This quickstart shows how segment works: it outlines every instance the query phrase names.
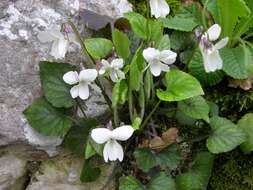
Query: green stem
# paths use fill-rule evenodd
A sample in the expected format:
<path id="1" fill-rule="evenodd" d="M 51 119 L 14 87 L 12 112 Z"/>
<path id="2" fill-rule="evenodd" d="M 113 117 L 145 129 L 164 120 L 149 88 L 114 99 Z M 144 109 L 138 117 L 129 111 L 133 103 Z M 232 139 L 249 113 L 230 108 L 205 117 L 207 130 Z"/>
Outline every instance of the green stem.
<path id="1" fill-rule="evenodd" d="M 85 119 L 86 117 L 87 119 L 87 117 L 83 108 L 82 107 L 82 106 L 78 100 L 76 100 L 77 105 L 78 107 L 81 111 Z"/>
<path id="2" fill-rule="evenodd" d="M 133 111 L 133 99 L 132 92 L 129 88 L 128 96 L 128 100 L 129 112 L 131 122 L 135 121 L 134 120 Z"/>
<path id="3" fill-rule="evenodd" d="M 209 2 L 209 0 L 205 0 L 207 1 L 204 3 L 204 6 L 202 12 L 202 21 L 205 29 L 207 29 L 206 16 L 205 18 L 206 14 L 206 9 Z"/>
<path id="4" fill-rule="evenodd" d="M 159 100 L 154 107 L 147 117 L 146 117 L 141 126 L 140 129 L 144 128 L 149 120 L 150 120 L 152 116 L 160 104 L 161 102 L 161 100 Z"/>

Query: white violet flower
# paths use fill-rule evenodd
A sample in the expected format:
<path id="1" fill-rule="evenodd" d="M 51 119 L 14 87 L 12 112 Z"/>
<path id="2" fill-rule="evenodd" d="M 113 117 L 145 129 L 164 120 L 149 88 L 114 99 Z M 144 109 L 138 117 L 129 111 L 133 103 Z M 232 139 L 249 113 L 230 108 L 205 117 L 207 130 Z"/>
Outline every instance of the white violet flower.
<path id="1" fill-rule="evenodd" d="M 170 12 L 170 8 L 166 1 L 167 0 L 150 0 L 151 15 L 154 15 L 155 17 L 156 18 L 163 17 L 165 18 Z"/>
<path id="2" fill-rule="evenodd" d="M 57 59 L 61 59 L 65 57 L 65 55 L 68 50 L 69 46 L 69 42 L 73 42 L 77 44 L 78 44 L 73 33 L 71 33 L 67 34 L 67 36 L 62 33 L 59 27 L 55 27 L 45 31 L 40 31 L 38 34 L 38 39 L 43 43 L 49 42 L 53 42 L 51 49 L 50 55 L 51 55 Z"/>
<path id="3" fill-rule="evenodd" d="M 72 97 L 72 98 L 76 98 L 79 96 L 82 100 L 88 99 L 89 95 L 89 84 L 95 80 L 97 76 L 97 72 L 96 69 L 83 69 L 78 75 L 78 72 L 74 71 L 70 71 L 64 74 L 63 79 L 65 83 L 72 85 L 77 84 L 71 88 L 70 93 Z"/>
<path id="4" fill-rule="evenodd" d="M 214 71 L 222 69 L 223 63 L 219 53 L 219 49 L 225 47 L 228 42 L 229 38 L 227 37 L 224 38 L 215 44 L 212 43 L 212 42 L 217 40 L 219 37 L 221 33 L 221 28 L 218 24 L 214 24 L 202 35 L 199 43 L 199 47 L 201 51 L 203 57 L 204 67 L 206 72 L 214 72 Z"/>
<path id="5" fill-rule="evenodd" d="M 119 58 L 118 59 L 114 59 L 110 64 L 107 60 L 102 59 L 101 63 L 102 65 L 102 66 L 99 71 L 99 74 L 102 75 L 106 73 L 109 73 L 110 77 L 113 82 L 117 82 L 121 80 L 121 79 L 125 79 L 125 75 L 123 71 L 119 70 L 124 67 L 123 62 L 124 62 L 123 59 Z"/>
<path id="6" fill-rule="evenodd" d="M 124 125 L 122 126 L 117 128 L 113 130 L 110 130 L 106 128 L 97 128 L 92 130 L 91 135 L 92 139 L 97 143 L 99 144 L 103 144 L 106 143 L 103 150 L 103 155 L 105 162 L 112 161 L 116 161 L 117 159 L 120 161 L 122 161 L 124 156 L 123 148 L 122 147 L 117 141 L 117 140 L 121 141 L 125 141 L 129 139 L 132 135 L 134 131 L 134 129 L 129 125 Z"/>
<path id="7" fill-rule="evenodd" d="M 174 52 L 170 50 L 165 50 L 159 51 L 158 49 L 152 48 L 148 48 L 143 51 L 143 56 L 148 63 L 148 67 L 150 67 L 150 69 L 151 73 L 155 76 L 159 76 L 161 73 L 161 71 L 165 71 L 166 72 L 170 70 L 170 67 L 167 65 L 173 64 L 176 60 L 177 54 Z"/>

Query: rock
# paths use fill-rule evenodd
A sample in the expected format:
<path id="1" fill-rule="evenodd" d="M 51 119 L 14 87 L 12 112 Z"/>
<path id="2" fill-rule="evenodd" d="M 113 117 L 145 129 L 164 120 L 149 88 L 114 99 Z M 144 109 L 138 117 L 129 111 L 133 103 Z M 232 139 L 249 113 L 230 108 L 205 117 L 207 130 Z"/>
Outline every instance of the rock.
<path id="1" fill-rule="evenodd" d="M 0 189 L 3 190 L 23 190 L 24 188 L 26 177 L 26 168 L 27 162 L 24 160 L 12 154 L 5 154 L 0 157 Z"/>
<path id="2" fill-rule="evenodd" d="M 101 189 L 106 182 L 108 177 L 112 170 L 113 165 L 104 165 L 102 169 L 102 174 L 98 180 L 94 182 L 88 183 L 81 183 L 79 179 L 83 161 L 82 158 L 75 157 L 72 155 L 62 155 L 44 162 L 40 166 L 39 170 L 32 178 L 31 182 L 27 188 L 27 190 L 63 190 L 61 189 L 68 190 L 97 190 Z M 105 189 L 113 190 L 113 182 Z"/>

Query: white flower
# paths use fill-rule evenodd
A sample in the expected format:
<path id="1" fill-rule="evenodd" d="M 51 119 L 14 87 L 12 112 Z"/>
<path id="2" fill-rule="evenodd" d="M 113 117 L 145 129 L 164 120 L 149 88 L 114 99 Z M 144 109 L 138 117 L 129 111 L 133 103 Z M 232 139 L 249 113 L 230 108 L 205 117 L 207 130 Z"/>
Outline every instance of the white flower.
<path id="1" fill-rule="evenodd" d="M 170 8 L 166 1 L 164 0 L 150 0 L 151 15 L 154 15 L 156 19 L 157 18 L 162 17 L 166 17 L 170 12 Z"/>
<path id="2" fill-rule="evenodd" d="M 89 87 L 90 83 L 96 79 L 97 75 L 97 71 L 94 69 L 83 69 L 78 76 L 78 72 L 74 71 L 70 71 L 64 74 L 63 79 L 66 83 L 71 85 L 78 84 L 71 88 L 70 93 L 73 99 L 79 96 L 82 100 L 88 99 L 89 95 Z"/>
<path id="3" fill-rule="evenodd" d="M 228 37 L 225 37 L 215 44 L 212 43 L 212 41 L 216 41 L 219 37 L 221 33 L 221 28 L 218 24 L 214 24 L 202 35 L 200 40 L 199 47 L 201 51 L 203 57 L 204 67 L 206 72 L 214 72 L 214 71 L 222 69 L 223 63 L 218 50 L 224 47 L 228 42 Z"/>
<path id="4" fill-rule="evenodd" d="M 174 52 L 170 50 L 166 50 L 160 51 L 158 49 L 152 48 L 148 48 L 143 51 L 143 56 L 148 63 L 150 68 L 151 73 L 155 76 L 159 76 L 161 73 L 161 71 L 165 71 L 166 72 L 170 70 L 169 66 L 167 65 L 173 64 L 176 60 L 177 54 Z"/>
<path id="5" fill-rule="evenodd" d="M 57 59 L 61 59 L 64 58 L 67 51 L 69 47 L 69 41 L 76 43 L 78 42 L 75 39 L 75 38 L 74 34 L 68 34 L 68 37 L 63 35 L 63 33 L 61 32 L 59 27 L 55 27 L 46 31 L 42 31 L 38 33 L 38 39 L 43 43 L 49 42 L 53 42 L 50 54 L 51 55 Z"/>
<path id="6" fill-rule="evenodd" d="M 102 63 L 102 67 L 100 68 L 99 73 L 101 75 L 105 74 L 106 72 L 109 73 L 110 77 L 113 82 L 117 82 L 121 80 L 121 79 L 125 79 L 125 75 L 123 71 L 119 70 L 122 68 L 123 68 L 123 59 L 119 58 L 120 59 L 115 59 L 110 63 L 106 60 L 103 59 L 101 62 Z"/>
<path id="7" fill-rule="evenodd" d="M 103 154 L 105 162 L 108 162 L 108 160 L 112 161 L 116 161 L 117 159 L 122 162 L 124 155 L 122 146 L 115 140 L 124 141 L 125 141 L 129 139 L 132 135 L 134 131 L 134 130 L 131 126 L 127 125 L 125 125 L 112 130 L 112 131 L 106 128 L 97 128 L 92 130 L 91 135 L 92 139 L 97 143 L 99 144 L 103 144 L 106 143 L 103 150 Z"/>

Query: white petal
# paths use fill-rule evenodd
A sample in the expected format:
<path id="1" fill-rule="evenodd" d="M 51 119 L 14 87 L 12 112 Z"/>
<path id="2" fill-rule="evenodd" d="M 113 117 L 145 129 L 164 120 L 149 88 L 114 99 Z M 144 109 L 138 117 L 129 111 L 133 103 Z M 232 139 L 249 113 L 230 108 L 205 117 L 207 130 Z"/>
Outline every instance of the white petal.
<path id="1" fill-rule="evenodd" d="M 222 39 L 214 45 L 214 47 L 217 51 L 218 50 L 226 46 L 229 40 L 229 38 L 227 37 Z"/>
<path id="2" fill-rule="evenodd" d="M 52 47 L 51 52 L 50 54 L 57 59 L 61 59 L 64 58 L 67 51 L 68 45 L 68 41 L 64 40 L 55 40 L 53 43 Z"/>
<path id="3" fill-rule="evenodd" d="M 105 68 L 109 67 L 110 69 L 110 65 L 108 61 L 104 59 L 102 59 L 101 62 L 102 66 L 106 67 Z"/>
<path id="4" fill-rule="evenodd" d="M 161 63 L 160 67 L 162 71 L 167 72 L 171 69 L 170 68 L 168 65 L 162 64 Z"/>
<path id="5" fill-rule="evenodd" d="M 51 42 L 51 41 L 55 40 L 55 37 L 53 35 L 52 36 L 50 32 L 46 31 L 42 31 L 40 32 L 39 32 L 37 37 L 38 37 L 39 40 L 43 43 L 47 42 Z"/>
<path id="6" fill-rule="evenodd" d="M 100 76 L 101 75 L 106 74 L 104 73 L 111 69 L 111 67 L 108 61 L 103 59 L 101 61 L 102 66 L 99 71 Z"/>
<path id="7" fill-rule="evenodd" d="M 158 50 L 154 48 L 146 48 L 148 49 L 144 49 L 143 52 L 143 56 L 146 61 L 150 63 L 151 62 L 155 60 L 153 59 L 158 59 L 160 54 L 159 50 Z"/>
<path id="8" fill-rule="evenodd" d="M 105 74 L 106 70 L 106 67 L 102 66 L 99 71 L 99 75 L 101 75 Z"/>
<path id="9" fill-rule="evenodd" d="M 119 140 L 121 141 L 125 141 L 131 137 L 134 131 L 135 130 L 131 127 L 133 126 L 128 125 L 124 125 L 124 126 L 119 127 L 115 129 L 112 131 L 112 135 L 113 139 Z"/>
<path id="10" fill-rule="evenodd" d="M 110 139 L 112 135 L 112 131 L 108 130 L 110 129 L 104 128 L 95 128 L 97 129 L 93 129 L 91 132 L 91 136 L 94 141 L 99 144 L 103 144 L 104 143 Z"/>
<path id="11" fill-rule="evenodd" d="M 170 64 L 174 63 L 176 60 L 177 54 L 174 52 L 170 50 L 164 50 L 160 52 L 160 59 L 163 63 Z"/>
<path id="12" fill-rule="evenodd" d="M 208 54 L 204 54 L 204 63 L 205 71 L 208 72 L 214 72 L 214 71 L 222 69 L 222 66 L 223 62 L 219 54 L 218 50 L 217 50 L 213 51 L 214 52 Z"/>
<path id="13" fill-rule="evenodd" d="M 68 72 L 63 75 L 63 79 L 65 83 L 72 85 L 77 83 L 78 81 L 78 73 L 75 71 L 70 71 Z"/>
<path id="14" fill-rule="evenodd" d="M 157 76 L 159 76 L 161 74 L 161 70 L 162 72 L 160 65 L 161 67 L 161 63 L 159 62 L 155 62 L 157 63 L 152 63 L 150 66 L 150 70 L 152 74 L 152 75 Z"/>
<path id="15" fill-rule="evenodd" d="M 79 86 L 79 97 L 83 100 L 84 100 L 88 99 L 89 95 L 89 88 L 87 83 L 80 83 Z"/>
<path id="16" fill-rule="evenodd" d="M 123 159 L 124 155 L 122 146 L 115 140 L 109 140 L 105 145 L 104 147 L 103 154 L 105 162 L 108 162 L 108 158 L 111 161 L 116 161 L 118 159 L 119 161 L 123 161 Z"/>
<path id="17" fill-rule="evenodd" d="M 76 85 L 72 87 L 70 91 L 70 93 L 72 97 L 73 98 L 77 98 L 79 94 L 79 85 Z"/>
<path id="18" fill-rule="evenodd" d="M 166 17 L 170 12 L 170 8 L 166 1 L 164 0 L 150 0 L 151 15 L 153 15 L 157 18 L 162 17 Z"/>
<path id="19" fill-rule="evenodd" d="M 221 33 L 221 27 L 217 24 L 215 24 L 211 26 L 207 31 L 208 37 L 210 41 L 214 41 L 218 39 Z"/>
<path id="20" fill-rule="evenodd" d="M 110 77 L 112 81 L 116 83 L 117 81 L 118 83 L 119 79 L 116 71 L 114 70 L 112 70 L 110 74 Z"/>
<path id="21" fill-rule="evenodd" d="M 79 75 L 79 81 L 84 81 L 91 82 L 95 80 L 97 76 L 97 74 L 98 74 L 96 69 L 85 69 L 81 71 Z"/>
<path id="22" fill-rule="evenodd" d="M 125 79 L 125 73 L 124 72 L 120 70 L 116 70 L 118 77 L 120 80 L 123 79 Z"/>
<path id="23" fill-rule="evenodd" d="M 119 69 L 123 67 L 124 66 L 123 63 L 124 63 L 123 59 L 119 58 L 120 59 L 114 59 L 111 63 L 111 67 L 117 69 Z"/>

